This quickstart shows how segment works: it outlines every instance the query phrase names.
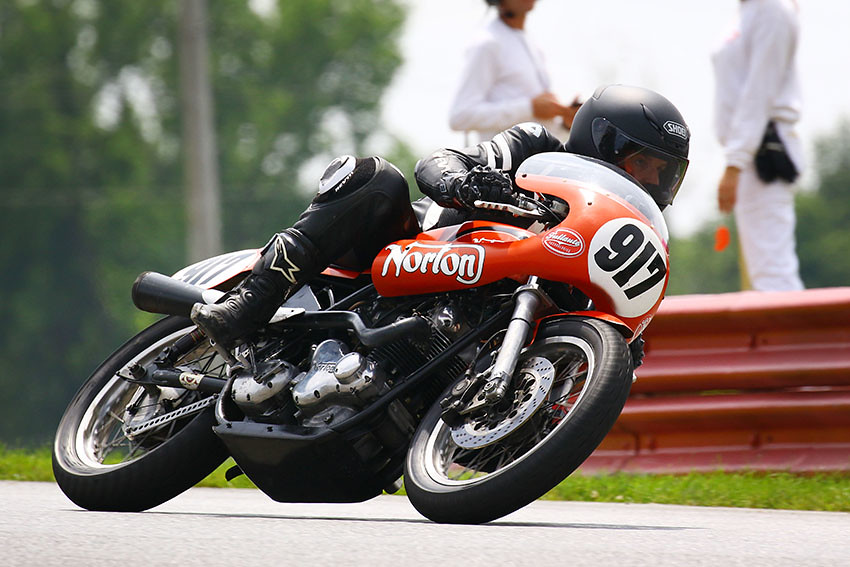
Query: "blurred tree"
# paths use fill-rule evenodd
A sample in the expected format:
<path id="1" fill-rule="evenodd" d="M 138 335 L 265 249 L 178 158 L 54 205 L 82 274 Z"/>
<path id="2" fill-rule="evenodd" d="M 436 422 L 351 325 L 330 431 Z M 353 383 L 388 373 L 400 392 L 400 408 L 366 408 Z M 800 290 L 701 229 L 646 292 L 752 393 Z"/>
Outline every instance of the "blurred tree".
<path id="1" fill-rule="evenodd" d="M 801 277 L 807 287 L 850 286 L 850 263 L 847 258 L 850 239 L 850 121 L 845 120 L 833 133 L 820 139 L 816 144 L 817 190 L 802 192 L 796 198 L 798 253 L 801 265 Z"/>
<path id="2" fill-rule="evenodd" d="M 132 279 L 144 268 L 171 273 L 184 263 L 183 201 L 176 56 L 177 2 L 165 0 L 126 3 L 103 0 L 8 0 L 0 4 L 0 201 L 0 321 L 0 390 L 0 439 L 11 443 L 47 441 L 72 394 L 97 363 L 127 337 L 156 318 L 134 310 L 128 298 Z M 293 221 L 309 197 L 303 183 L 336 153 L 361 153 L 379 128 L 379 99 L 401 61 L 396 42 L 405 13 L 396 0 L 300 0 L 275 3 L 210 1 L 211 56 L 227 249 L 262 245 L 270 234 Z M 390 152 L 402 156 L 410 152 L 398 142 Z M 269 7 L 262 14 L 250 7 L 255 4 Z"/>
<path id="3" fill-rule="evenodd" d="M 232 246 L 258 246 L 273 233 L 296 220 L 324 167 L 335 156 L 346 153 L 363 154 L 380 121 L 378 101 L 401 62 L 396 42 L 405 15 L 396 0 L 306 0 L 280 2 L 263 17 L 234 2 L 214 2 L 210 5 L 215 94 L 219 140 L 222 194 L 226 211 L 224 233 Z M 280 199 L 281 192 L 301 197 L 295 203 Z M 308 191 L 298 193 L 299 178 Z M 236 206 L 243 202 L 256 203 L 256 207 Z"/>
<path id="4" fill-rule="evenodd" d="M 687 238 L 672 238 L 670 244 L 670 279 L 666 295 L 676 295 L 702 293 L 722 293 L 740 290 L 740 276 L 734 226 L 730 227 L 732 234 L 731 244 L 724 250 L 720 251 L 715 250 L 715 233 L 718 223 L 710 223 Z"/>

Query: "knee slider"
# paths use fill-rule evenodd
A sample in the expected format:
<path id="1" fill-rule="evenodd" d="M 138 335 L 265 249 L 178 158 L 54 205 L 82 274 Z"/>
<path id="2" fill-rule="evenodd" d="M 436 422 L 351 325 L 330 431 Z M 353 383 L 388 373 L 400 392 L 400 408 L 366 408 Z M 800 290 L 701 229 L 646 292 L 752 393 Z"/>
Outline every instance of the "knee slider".
<path id="1" fill-rule="evenodd" d="M 409 190 L 403 174 L 393 165 L 381 157 L 357 158 L 347 155 L 334 159 L 324 172 L 319 182 L 319 190 L 312 202 L 317 203 L 322 203 L 340 198 L 362 189 L 366 188 L 383 192 L 397 198 L 399 194 L 403 194 L 405 198 L 409 198 Z"/>
<path id="2" fill-rule="evenodd" d="M 365 185 L 374 177 L 376 168 L 376 158 L 356 158 L 350 155 L 345 155 L 334 159 L 328 166 L 320 179 L 318 191 L 313 201 L 319 203 L 334 199 L 349 194 Z"/>

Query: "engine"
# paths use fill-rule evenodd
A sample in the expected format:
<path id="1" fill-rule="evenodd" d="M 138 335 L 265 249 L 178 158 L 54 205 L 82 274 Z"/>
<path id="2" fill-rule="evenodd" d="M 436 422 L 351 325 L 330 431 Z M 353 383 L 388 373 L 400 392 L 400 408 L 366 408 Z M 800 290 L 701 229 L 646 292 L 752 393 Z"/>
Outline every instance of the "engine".
<path id="1" fill-rule="evenodd" d="M 312 352 L 308 357 L 309 367 L 304 363 L 299 368 L 289 362 L 272 358 L 259 365 L 256 375 L 247 374 L 234 378 L 231 394 L 233 401 L 247 417 L 257 421 L 272 422 L 294 418 L 299 425 L 311 427 L 328 426 L 345 420 L 359 412 L 370 402 L 389 389 L 396 380 L 405 377 L 439 354 L 452 343 L 453 339 L 468 328 L 458 308 L 450 300 L 433 302 L 424 309 L 415 309 L 429 320 L 432 330 L 430 339 L 417 341 L 409 338 L 376 348 L 366 353 L 358 352 L 345 342 L 335 338 L 329 338 L 312 347 Z M 443 377 L 435 382 L 429 396 L 436 397 L 448 381 L 458 376 L 464 369 L 464 361 L 457 358 L 442 371 Z M 380 312 L 380 319 L 391 319 L 403 312 L 391 310 Z M 409 305 L 403 314 L 410 314 Z M 373 312 L 369 318 L 374 320 L 376 316 Z"/>
<path id="2" fill-rule="evenodd" d="M 362 408 L 363 404 L 376 397 L 386 386 L 384 374 L 375 362 L 356 352 L 351 352 L 347 345 L 335 339 L 328 339 L 317 346 L 313 354 L 310 369 L 293 379 L 292 398 L 299 411 L 298 418 L 304 426 L 317 426 L 348 418 Z"/>

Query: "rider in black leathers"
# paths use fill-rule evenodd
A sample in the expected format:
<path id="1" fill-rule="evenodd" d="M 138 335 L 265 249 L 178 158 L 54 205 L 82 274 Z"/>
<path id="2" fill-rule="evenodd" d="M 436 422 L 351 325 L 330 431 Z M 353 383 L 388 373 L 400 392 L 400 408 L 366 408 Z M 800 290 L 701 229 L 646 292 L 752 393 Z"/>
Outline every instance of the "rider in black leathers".
<path id="1" fill-rule="evenodd" d="M 679 111 L 666 98 L 648 89 L 615 85 L 599 88 L 577 112 L 569 139 L 565 145 L 537 123 L 519 124 L 476 146 L 462 150 L 443 149 L 420 161 L 415 168 L 416 183 L 427 197 L 414 203 L 417 209 L 427 209 L 421 226 L 411 206 L 407 182 L 397 168 L 380 157 L 359 158 L 344 156 L 333 160 L 322 176 L 316 197 L 294 225 L 271 237 L 249 276 L 216 305 L 196 304 L 190 316 L 209 338 L 226 347 L 266 324 L 279 306 L 296 288 L 335 261 L 355 269 L 366 269 L 385 243 L 414 236 L 419 230 L 494 214 L 473 210 L 473 201 L 510 202 L 516 189 L 512 181 L 520 164 L 529 156 L 544 152 L 565 151 L 603 160 L 641 185 L 651 195 L 662 209 L 670 204 L 681 183 L 687 164 L 689 131 Z"/>

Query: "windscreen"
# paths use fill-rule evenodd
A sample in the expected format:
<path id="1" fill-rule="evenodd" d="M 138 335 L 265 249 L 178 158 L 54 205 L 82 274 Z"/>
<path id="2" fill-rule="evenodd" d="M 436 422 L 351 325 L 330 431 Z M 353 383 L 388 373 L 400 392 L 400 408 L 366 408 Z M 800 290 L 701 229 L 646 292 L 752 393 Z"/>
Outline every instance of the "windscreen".
<path id="1" fill-rule="evenodd" d="M 520 165 L 516 175 L 518 179 L 524 174 L 571 180 L 581 184 L 583 188 L 605 194 L 613 194 L 626 201 L 644 215 L 666 243 L 670 239 L 665 220 L 655 201 L 625 172 L 601 160 L 564 152 L 548 152 L 531 156 Z"/>

